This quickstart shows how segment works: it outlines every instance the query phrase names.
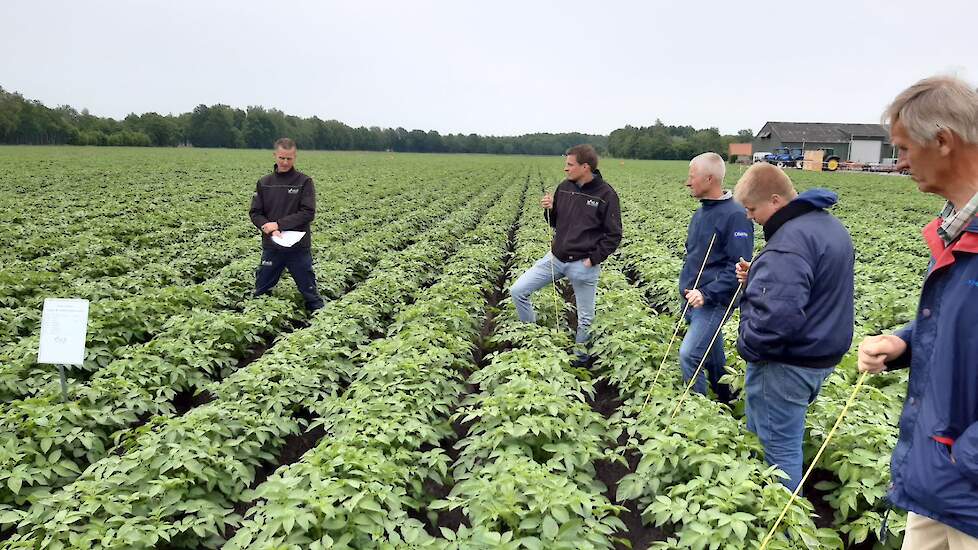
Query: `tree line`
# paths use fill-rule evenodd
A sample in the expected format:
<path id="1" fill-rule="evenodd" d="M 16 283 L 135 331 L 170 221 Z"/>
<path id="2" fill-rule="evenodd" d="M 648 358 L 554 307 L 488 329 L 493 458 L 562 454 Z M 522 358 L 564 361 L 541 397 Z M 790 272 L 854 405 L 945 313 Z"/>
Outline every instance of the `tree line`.
<path id="1" fill-rule="evenodd" d="M 670 160 L 687 160 L 700 153 L 710 151 L 718 153 L 726 160 L 729 143 L 750 142 L 753 136 L 753 131 L 749 129 L 740 130 L 736 135 L 721 135 L 718 128 L 696 129 L 691 126 L 676 126 L 664 124 L 657 119 L 654 125 L 645 127 L 634 127 L 630 125 L 612 132 L 608 139 L 608 151 L 613 157 L 626 158 Z"/>
<path id="2" fill-rule="evenodd" d="M 131 114 L 121 120 L 91 115 L 87 110 L 79 111 L 70 106 L 46 107 L 40 102 L 0 89 L 0 143 L 5 144 L 127 146 L 179 146 L 241 148 L 268 148 L 278 137 L 291 136 L 301 149 L 389 151 L 405 152 L 558 155 L 579 143 L 593 143 L 602 153 L 607 151 L 607 136 L 572 133 L 539 133 L 516 136 L 484 136 L 476 134 L 441 134 L 437 131 L 407 130 L 403 128 L 353 127 L 338 121 L 295 117 L 278 110 L 255 106 L 243 110 L 225 105 L 199 105 L 191 112 L 178 115 L 161 115 L 157 113 Z"/>
<path id="3" fill-rule="evenodd" d="M 79 111 L 67 105 L 51 108 L 0 87 L 0 144 L 127 146 L 165 147 L 182 146 L 236 148 L 269 148 L 277 137 L 291 136 L 303 150 L 357 150 L 436 153 L 462 153 L 560 155 L 568 148 L 579 143 L 592 143 L 600 153 L 622 158 L 657 159 L 687 159 L 703 151 L 715 151 L 726 157 L 727 143 L 752 137 L 750 130 L 743 130 L 736 136 L 722 136 L 716 128 L 697 130 L 690 126 L 666 126 L 660 121 L 649 127 L 627 127 L 616 130 L 607 136 L 578 133 L 537 133 L 518 136 L 484 136 L 476 134 L 441 134 L 437 131 L 407 130 L 403 128 L 353 127 L 338 121 L 296 117 L 275 109 L 253 106 L 243 110 L 226 105 L 199 105 L 191 112 L 178 115 L 163 115 L 153 112 L 129 115 L 122 120 L 95 116 L 85 110 Z"/>

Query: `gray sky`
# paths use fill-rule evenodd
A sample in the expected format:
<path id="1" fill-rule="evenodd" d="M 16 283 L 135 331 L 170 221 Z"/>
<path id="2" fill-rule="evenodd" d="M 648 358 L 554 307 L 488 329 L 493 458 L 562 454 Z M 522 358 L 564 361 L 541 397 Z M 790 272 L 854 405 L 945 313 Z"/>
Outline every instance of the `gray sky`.
<path id="1" fill-rule="evenodd" d="M 876 122 L 889 99 L 917 79 L 942 71 L 978 81 L 978 3 L 967 1 L 823 1 L 812 3 L 729 1 L 725 2 L 437 1 L 211 1 L 3 0 L 0 4 L 0 86 L 53 106 L 64 104 L 119 119 L 131 112 L 182 113 L 201 103 L 275 107 L 294 115 L 337 119 L 348 124 L 501 135 L 539 131 L 607 133 L 626 124 L 649 125 L 658 117 L 668 124 L 715 126 L 727 134 L 746 127 L 756 131 L 767 120 L 846 122 Z"/>

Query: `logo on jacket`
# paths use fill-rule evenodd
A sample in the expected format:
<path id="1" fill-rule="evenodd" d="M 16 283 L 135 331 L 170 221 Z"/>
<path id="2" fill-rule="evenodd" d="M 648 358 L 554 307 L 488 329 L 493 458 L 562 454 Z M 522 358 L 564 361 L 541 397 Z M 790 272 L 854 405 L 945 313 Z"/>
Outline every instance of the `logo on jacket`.
<path id="1" fill-rule="evenodd" d="M 978 279 L 971 279 L 967 281 L 967 285 L 974 288 L 978 288 Z"/>
<path id="2" fill-rule="evenodd" d="M 748 232 L 742 231 L 737 231 L 733 234 L 735 238 L 748 238 L 749 236 Z"/>
<path id="3" fill-rule="evenodd" d="M 289 188 L 288 193 L 291 194 L 297 194 L 299 193 L 299 189 L 297 188 Z"/>
<path id="4" fill-rule="evenodd" d="M 586 204 L 589 206 L 593 207 L 597 207 L 599 205 L 598 201 L 592 200 L 593 199 L 588 199 Z"/>

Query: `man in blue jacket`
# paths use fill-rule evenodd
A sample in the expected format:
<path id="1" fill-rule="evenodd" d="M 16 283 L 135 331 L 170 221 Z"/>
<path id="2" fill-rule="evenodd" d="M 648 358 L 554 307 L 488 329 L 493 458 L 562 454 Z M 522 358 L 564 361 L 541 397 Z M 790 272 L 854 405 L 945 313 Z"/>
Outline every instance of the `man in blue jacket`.
<path id="1" fill-rule="evenodd" d="M 891 485 L 889 499 L 896 506 L 909 511 L 903 549 L 978 550 L 978 338 L 974 329 L 978 324 L 978 158 L 978 92 L 965 82 L 947 76 L 924 79 L 901 93 L 885 113 L 890 122 L 892 144 L 899 149 L 899 168 L 909 169 L 920 191 L 941 196 L 947 201 L 939 217 L 926 226 L 922 233 L 932 253 L 915 320 L 893 335 L 870 336 L 859 345 L 859 370 L 875 373 L 888 369 L 910 367 L 907 396 L 899 424 L 899 437 L 891 459 Z"/>
<path id="2" fill-rule="evenodd" d="M 726 362 L 722 331 L 717 335 L 738 285 L 734 270 L 739 258 L 750 258 L 753 251 L 753 224 L 748 220 L 744 207 L 732 199 L 733 195 L 722 188 L 725 172 L 725 163 L 717 153 L 708 152 L 695 157 L 690 163 L 686 185 L 692 196 L 700 200 L 701 206 L 693 215 L 688 228 L 686 244 L 686 258 L 680 276 L 680 291 L 689 327 L 679 351 L 682 374 L 687 384 L 698 368 L 700 372 L 692 390 L 706 395 L 707 378 L 719 402 L 728 403 L 732 397 L 728 385 L 719 383 Z M 696 281 L 701 269 L 698 286 Z"/>
<path id="3" fill-rule="evenodd" d="M 790 180 L 780 168 L 764 163 L 749 168 L 735 187 L 734 196 L 745 207 L 750 218 L 762 225 L 766 244 L 750 264 L 738 264 L 737 276 L 745 285 L 737 345 L 739 353 L 747 362 L 745 388 L 747 427 L 758 436 L 764 448 L 766 461 L 784 471 L 789 477 L 782 482 L 793 491 L 800 483 L 803 471 L 802 444 L 807 410 L 818 394 L 824 381 L 848 350 L 852 341 L 854 317 L 854 249 L 850 235 L 841 222 L 826 210 L 837 202 L 837 194 L 824 189 L 813 189 L 797 194 Z"/>

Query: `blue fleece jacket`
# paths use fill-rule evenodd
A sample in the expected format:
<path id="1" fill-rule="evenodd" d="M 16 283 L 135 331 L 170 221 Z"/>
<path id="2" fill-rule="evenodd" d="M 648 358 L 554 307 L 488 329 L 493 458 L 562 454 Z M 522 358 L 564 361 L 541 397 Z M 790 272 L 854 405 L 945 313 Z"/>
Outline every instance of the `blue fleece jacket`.
<path id="1" fill-rule="evenodd" d="M 686 258 L 680 275 L 679 288 L 681 300 L 685 300 L 684 289 L 692 289 L 712 239 L 715 234 L 715 239 L 697 288 L 703 293 L 704 304 L 726 306 L 732 298 L 738 285 L 735 274 L 735 266 L 740 257 L 750 259 L 753 252 L 753 225 L 747 217 L 745 209 L 730 196 L 728 191 L 721 200 L 701 199 L 702 206 L 693 215 L 688 228 L 686 244 Z"/>
<path id="2" fill-rule="evenodd" d="M 850 235 L 841 222 L 824 209 L 837 203 L 837 194 L 826 189 L 812 189 L 799 194 L 793 201 L 771 216 L 764 228 L 768 241 L 752 263 L 741 303 L 741 318 L 737 345 L 740 355 L 749 362 L 775 361 L 800 366 L 820 368 L 837 365 L 852 343 L 854 319 L 854 249 Z"/>

